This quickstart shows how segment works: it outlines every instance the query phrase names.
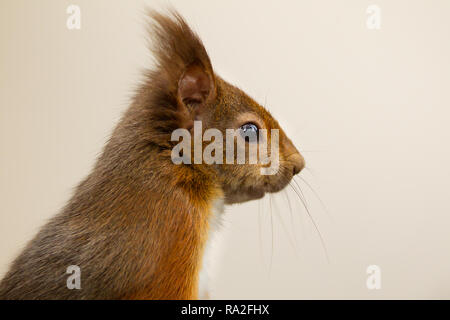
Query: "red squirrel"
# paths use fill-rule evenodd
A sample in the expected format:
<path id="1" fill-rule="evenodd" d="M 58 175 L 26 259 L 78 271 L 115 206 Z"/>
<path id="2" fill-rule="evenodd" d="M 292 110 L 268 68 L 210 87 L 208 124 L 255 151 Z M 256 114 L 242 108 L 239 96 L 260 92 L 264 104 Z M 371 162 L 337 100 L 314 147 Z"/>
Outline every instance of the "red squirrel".
<path id="1" fill-rule="evenodd" d="M 266 192 L 276 192 L 284 188 L 304 166 L 304 159 L 270 113 L 242 91 L 224 80 L 215 73 L 202 42 L 178 13 L 173 11 L 166 15 L 149 11 L 152 50 L 156 64 L 151 70 L 146 72 L 130 106 L 115 129 L 91 172 L 77 187 L 72 197 L 61 211 L 47 223 L 14 261 L 0 284 L 0 299 L 195 299 L 205 297 L 206 293 L 199 296 L 199 281 L 205 248 L 213 230 L 213 219 L 220 219 L 222 206 L 262 198 Z M 203 129 L 216 128 L 225 134 L 226 129 L 246 128 L 250 130 L 279 129 L 279 169 L 275 175 L 262 175 L 260 169 L 266 164 L 205 164 L 175 164 L 171 155 L 175 142 L 171 140 L 171 133 L 180 127 L 193 132 L 194 121 L 200 121 Z M 81 289 L 67 288 L 67 266 L 77 265 L 81 271 Z"/>

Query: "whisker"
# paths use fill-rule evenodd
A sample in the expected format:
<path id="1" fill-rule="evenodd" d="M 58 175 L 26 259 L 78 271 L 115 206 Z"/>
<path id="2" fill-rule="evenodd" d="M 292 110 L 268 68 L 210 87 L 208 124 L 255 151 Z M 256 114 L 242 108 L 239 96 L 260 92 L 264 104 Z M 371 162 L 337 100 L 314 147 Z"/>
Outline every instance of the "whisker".
<path id="1" fill-rule="evenodd" d="M 274 244 L 274 231 L 273 224 L 272 207 L 272 199 L 269 194 L 270 212 L 271 231 L 271 252 L 269 270 L 269 277 L 272 267 L 273 258 Z"/>
<path id="2" fill-rule="evenodd" d="M 308 183 L 306 179 L 300 176 L 297 177 L 302 180 L 305 185 L 311 190 L 320 203 L 323 209 L 327 215 L 330 219 L 333 219 L 327 207 L 318 194 L 313 188 L 310 183 Z"/>
<path id="3" fill-rule="evenodd" d="M 262 245 L 262 233 L 261 214 L 261 201 L 263 200 L 258 200 L 258 233 L 259 247 L 259 251 L 263 264 L 265 264 L 263 252 Z"/>
<path id="4" fill-rule="evenodd" d="M 306 205 L 307 206 L 309 207 L 307 200 L 304 193 L 303 192 L 303 191 L 300 186 L 295 179 L 292 179 L 293 183 L 294 182 L 298 189 L 302 197 L 303 198 Z"/>
<path id="5" fill-rule="evenodd" d="M 275 200 L 275 196 L 274 195 L 273 204 L 275 208 L 275 213 L 279 219 L 283 229 L 285 233 L 287 238 L 294 250 L 296 256 L 298 257 L 298 256 L 295 243 L 293 241 L 290 234 L 287 229 L 281 214 L 280 213 L 276 204 Z M 270 194 L 270 198 L 272 195 L 273 194 Z M 295 232 L 294 233 L 295 235 Z"/>
<path id="6" fill-rule="evenodd" d="M 309 210 L 301 196 L 295 188 L 290 182 L 289 185 L 294 191 L 297 196 L 303 205 L 316 231 L 317 232 L 322 246 L 327 260 L 329 264 L 330 261 L 327 248 L 326 247 L 325 242 L 316 223 L 311 214 Z"/>
<path id="7" fill-rule="evenodd" d="M 298 241 L 296 235 L 295 229 L 294 226 L 295 226 L 294 222 L 294 218 L 291 204 L 289 196 L 285 188 L 283 191 L 284 196 L 285 195 L 288 205 L 290 214 L 290 218 L 292 227 L 292 231 L 294 239 L 294 243 L 295 245 L 294 247 L 297 252 L 297 250 L 299 251 L 298 245 Z"/>

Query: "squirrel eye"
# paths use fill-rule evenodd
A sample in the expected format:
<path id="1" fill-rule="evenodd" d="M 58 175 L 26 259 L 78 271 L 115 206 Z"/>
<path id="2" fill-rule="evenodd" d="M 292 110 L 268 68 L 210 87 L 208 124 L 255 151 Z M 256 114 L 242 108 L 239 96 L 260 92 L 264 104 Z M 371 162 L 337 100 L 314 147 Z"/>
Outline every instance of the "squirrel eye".
<path id="1" fill-rule="evenodd" d="M 246 123 L 239 128 L 240 130 L 241 136 L 247 141 L 252 142 L 256 142 L 258 139 L 258 128 L 255 124 L 251 123 Z"/>

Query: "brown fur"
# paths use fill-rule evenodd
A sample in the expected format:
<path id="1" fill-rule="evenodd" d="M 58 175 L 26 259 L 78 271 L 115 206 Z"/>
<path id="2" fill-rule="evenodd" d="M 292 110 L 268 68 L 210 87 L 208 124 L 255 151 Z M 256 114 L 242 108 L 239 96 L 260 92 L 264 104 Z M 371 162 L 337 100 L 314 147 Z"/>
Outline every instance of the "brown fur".
<path id="1" fill-rule="evenodd" d="M 208 222 L 213 201 L 222 197 L 230 204 L 262 197 L 265 192 L 275 192 L 283 188 L 303 165 L 303 159 L 271 115 L 243 92 L 215 75 L 209 58 L 200 40 L 177 13 L 165 16 L 152 12 L 151 32 L 157 66 L 147 73 L 131 105 L 114 131 L 91 174 L 79 185 L 69 203 L 43 228 L 13 263 L 9 271 L 0 284 L 0 299 L 197 299 L 199 269 L 209 228 Z M 170 141 L 171 132 L 178 128 L 192 129 L 193 120 L 202 120 L 204 129 L 217 128 L 223 132 L 228 128 L 239 128 L 244 122 L 253 121 L 268 129 L 280 128 L 280 152 L 282 157 L 280 172 L 274 176 L 259 176 L 259 165 L 174 165 L 169 155 L 175 143 Z M 69 290 L 66 286 L 66 267 L 77 264 L 81 269 L 81 290 Z"/>

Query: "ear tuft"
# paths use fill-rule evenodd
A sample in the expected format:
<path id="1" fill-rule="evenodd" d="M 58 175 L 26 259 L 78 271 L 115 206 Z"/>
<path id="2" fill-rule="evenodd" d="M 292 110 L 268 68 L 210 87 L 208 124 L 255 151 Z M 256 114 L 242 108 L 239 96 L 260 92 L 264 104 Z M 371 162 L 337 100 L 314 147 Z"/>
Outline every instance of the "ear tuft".
<path id="1" fill-rule="evenodd" d="M 142 107 L 148 114 L 147 128 L 152 132 L 152 141 L 163 148 L 171 147 L 171 136 L 174 130 L 181 128 L 190 130 L 193 126 L 193 121 L 202 117 L 202 113 L 209 112 L 207 108 L 217 95 L 216 81 L 209 57 L 200 39 L 189 27 L 183 18 L 176 12 L 172 10 L 169 14 L 163 15 L 154 11 L 148 11 L 149 22 L 148 26 L 151 48 L 155 62 L 154 67 L 145 73 L 145 78 L 139 88 L 135 98 L 135 103 Z"/>
<path id="2" fill-rule="evenodd" d="M 156 59 L 157 74 L 160 79 L 152 79 L 164 84 L 168 92 L 185 104 L 192 103 L 205 103 L 215 90 L 215 82 L 213 69 L 208 55 L 200 39 L 190 28 L 184 19 L 175 11 L 172 9 L 168 15 L 163 15 L 155 11 L 149 11 L 149 16 L 151 19 L 150 28 L 150 32 L 152 43 L 152 50 Z"/>

